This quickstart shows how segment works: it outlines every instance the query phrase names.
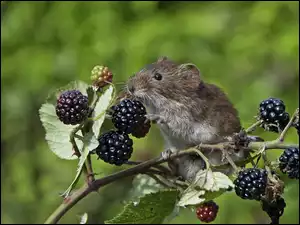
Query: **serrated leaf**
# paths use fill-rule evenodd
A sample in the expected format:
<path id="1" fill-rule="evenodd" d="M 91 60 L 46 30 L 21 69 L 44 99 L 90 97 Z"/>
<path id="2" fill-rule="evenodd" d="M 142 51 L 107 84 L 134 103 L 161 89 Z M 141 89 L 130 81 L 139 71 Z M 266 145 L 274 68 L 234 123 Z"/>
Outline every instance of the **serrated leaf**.
<path id="1" fill-rule="evenodd" d="M 203 189 L 214 192 L 214 191 L 218 191 L 221 189 L 227 189 L 234 186 L 233 182 L 229 179 L 229 177 L 224 174 L 220 172 L 212 172 L 211 168 L 207 170 L 201 170 L 196 174 L 195 181 L 194 180 L 193 184 Z"/>
<path id="2" fill-rule="evenodd" d="M 165 218 L 163 221 L 163 224 L 168 223 L 174 219 L 174 218 L 178 216 L 180 211 L 180 207 L 176 205 L 175 206 L 172 212 L 173 213 L 171 213 L 166 217 Z"/>
<path id="3" fill-rule="evenodd" d="M 50 150 L 53 152 L 59 157 L 63 159 L 72 160 L 78 158 L 78 157 L 74 155 L 72 144 L 70 142 L 70 134 L 74 128 L 74 126 L 68 125 L 63 124 L 57 117 L 54 105 L 48 103 L 44 103 L 46 104 L 43 104 L 39 111 L 40 119 L 46 131 L 46 138 L 45 138 L 48 143 Z M 78 142 L 79 146 L 80 148 L 80 142 L 79 144 Z"/>
<path id="4" fill-rule="evenodd" d="M 205 192 L 204 190 L 199 190 L 201 191 L 192 188 L 188 188 L 183 192 L 181 197 L 177 205 L 182 207 L 190 205 L 197 205 L 205 201 L 205 198 L 202 196 L 206 193 Z"/>
<path id="5" fill-rule="evenodd" d="M 178 194 L 178 190 L 165 190 L 154 193 L 149 194 L 141 198 L 138 204 L 134 203 L 130 203 L 125 206 L 123 211 L 117 216 L 110 220 L 104 222 L 107 224 L 158 224 L 163 222 L 166 217 L 172 213 L 177 199 Z"/>
<path id="6" fill-rule="evenodd" d="M 68 196 L 70 192 L 71 192 L 73 188 L 77 183 L 83 168 L 83 166 L 87 157 L 89 153 L 97 147 L 98 147 L 99 143 L 97 139 L 94 135 L 93 132 L 89 132 L 84 136 L 83 141 L 84 142 L 83 151 L 81 151 L 81 154 L 77 169 L 77 172 L 75 177 L 73 181 L 66 191 L 61 195 L 65 197 Z"/>
<path id="7" fill-rule="evenodd" d="M 147 194 L 158 192 L 160 190 L 164 188 L 164 187 L 155 180 L 149 176 L 145 174 L 139 174 L 137 175 L 136 175 L 132 182 L 132 189 L 130 190 L 130 194 L 129 194 L 131 198 L 139 198 Z"/>
<path id="8" fill-rule="evenodd" d="M 225 189 L 221 189 L 218 191 L 213 191 L 215 192 L 208 191 L 207 190 L 203 196 L 204 199 L 205 197 L 205 201 L 207 201 L 212 200 L 218 197 L 224 193 L 228 191 Z"/>
<path id="9" fill-rule="evenodd" d="M 93 115 L 96 119 L 94 122 L 92 129 L 97 138 L 98 137 L 100 133 L 100 130 L 105 118 L 107 108 L 108 108 L 112 100 L 113 92 L 114 89 L 112 85 L 110 85 L 108 89 L 105 90 L 105 91 L 100 97 L 95 107 Z"/>
<path id="10" fill-rule="evenodd" d="M 89 214 L 85 213 L 80 217 L 80 224 L 86 224 L 88 219 L 88 215 Z"/>

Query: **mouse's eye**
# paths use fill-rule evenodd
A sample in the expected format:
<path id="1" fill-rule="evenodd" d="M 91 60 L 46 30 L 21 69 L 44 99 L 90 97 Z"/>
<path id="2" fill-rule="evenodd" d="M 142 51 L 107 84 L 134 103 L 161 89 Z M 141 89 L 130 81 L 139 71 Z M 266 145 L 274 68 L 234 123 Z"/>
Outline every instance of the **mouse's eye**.
<path id="1" fill-rule="evenodd" d="M 162 79 L 162 75 L 161 74 L 156 72 L 154 75 L 154 78 L 157 80 L 161 80 Z"/>

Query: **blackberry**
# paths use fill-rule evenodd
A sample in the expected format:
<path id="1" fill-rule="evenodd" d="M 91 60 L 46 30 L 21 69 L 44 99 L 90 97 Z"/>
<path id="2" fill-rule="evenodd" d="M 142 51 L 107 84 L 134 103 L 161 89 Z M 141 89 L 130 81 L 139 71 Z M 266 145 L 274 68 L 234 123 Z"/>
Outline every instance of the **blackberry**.
<path id="1" fill-rule="evenodd" d="M 88 101 L 88 97 L 82 94 L 80 91 L 76 90 L 68 90 L 61 93 L 61 94 L 57 100 L 56 110 L 56 114 L 63 123 L 68 125 L 71 124 L 71 125 L 80 124 L 87 117 L 89 110 Z"/>
<path id="2" fill-rule="evenodd" d="M 91 78 L 93 86 L 97 88 L 101 88 L 107 85 L 112 82 L 113 75 L 111 71 L 109 71 L 108 67 L 102 66 L 95 66 L 92 71 L 91 74 L 92 72 Z"/>
<path id="3" fill-rule="evenodd" d="M 146 110 L 144 106 L 143 106 L 141 102 L 135 100 L 123 99 L 119 104 L 112 107 L 113 112 L 112 117 L 112 121 L 114 125 L 117 129 L 126 133 L 129 134 L 133 132 L 136 136 L 140 136 L 138 134 L 141 129 L 142 131 L 142 129 L 138 127 L 142 127 L 145 126 L 146 114 Z"/>
<path id="4" fill-rule="evenodd" d="M 280 157 L 279 160 L 279 167 L 281 171 L 285 174 L 288 174 L 288 177 L 292 179 L 299 179 L 299 148 L 286 148 Z"/>
<path id="5" fill-rule="evenodd" d="M 288 123 L 290 118 L 288 113 L 286 112 L 285 111 L 285 105 L 283 101 L 279 99 L 275 98 L 268 98 L 260 103 L 259 112 L 259 116 L 263 121 L 263 127 L 267 130 L 278 133 L 280 130 L 282 131 Z"/>
<path id="6" fill-rule="evenodd" d="M 146 121 L 148 122 L 142 124 L 139 126 L 135 127 L 135 128 L 132 132 L 132 136 L 136 137 L 137 138 L 142 138 L 146 136 L 150 129 L 151 125 L 150 121 Z"/>
<path id="7" fill-rule="evenodd" d="M 283 215 L 284 211 L 284 209 L 286 206 L 285 200 L 281 197 L 279 197 L 274 200 L 270 202 L 266 201 L 267 200 L 262 200 L 261 203 L 263 211 L 264 211 L 267 213 L 271 220 L 272 221 L 271 224 L 279 224 L 279 218 Z"/>
<path id="8" fill-rule="evenodd" d="M 217 216 L 217 215 L 219 208 L 217 204 L 213 201 L 209 201 L 202 204 L 198 207 L 197 206 L 196 213 L 197 217 L 200 221 L 204 222 L 209 223 L 213 221 L 214 221 Z"/>
<path id="9" fill-rule="evenodd" d="M 238 176 L 234 181 L 236 194 L 243 199 L 256 200 L 260 200 L 263 195 L 265 194 L 265 190 L 267 185 L 267 171 L 262 169 L 254 168 L 248 168 L 239 172 Z"/>
<path id="10" fill-rule="evenodd" d="M 117 166 L 121 165 L 125 162 L 130 158 L 133 151 L 132 147 L 133 143 L 132 141 L 127 134 L 117 131 L 112 130 L 102 134 L 99 138 L 99 146 L 95 149 L 95 153 L 97 154 L 99 158 L 108 163 L 117 165 Z"/>

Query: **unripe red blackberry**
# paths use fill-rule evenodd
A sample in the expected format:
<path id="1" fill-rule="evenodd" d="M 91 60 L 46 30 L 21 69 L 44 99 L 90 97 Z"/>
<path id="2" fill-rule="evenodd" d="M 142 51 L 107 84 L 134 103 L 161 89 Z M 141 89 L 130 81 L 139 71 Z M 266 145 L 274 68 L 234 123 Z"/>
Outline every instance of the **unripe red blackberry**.
<path id="1" fill-rule="evenodd" d="M 142 103 L 136 100 L 124 99 L 119 104 L 112 107 L 113 112 L 112 115 L 112 121 L 115 127 L 119 130 L 124 132 L 128 134 L 132 133 L 133 136 L 137 137 L 141 137 L 145 136 L 148 132 L 150 127 L 150 123 L 145 123 L 146 119 L 145 114 L 146 116 L 146 110 Z"/>
<path id="2" fill-rule="evenodd" d="M 259 119 L 263 119 L 263 127 L 267 130 L 278 133 L 280 130 L 282 131 L 288 123 L 290 118 L 288 113 L 286 112 L 285 111 L 285 105 L 283 101 L 279 99 L 275 98 L 268 98 L 260 103 L 259 112 Z"/>
<path id="3" fill-rule="evenodd" d="M 265 193 L 266 188 L 267 184 L 267 171 L 263 169 L 253 168 L 246 168 L 248 169 L 241 170 L 238 175 L 238 177 L 234 180 L 235 190 L 236 194 L 243 199 L 256 200 L 260 200 L 261 198 Z"/>
<path id="4" fill-rule="evenodd" d="M 123 164 L 130 158 L 133 151 L 132 147 L 133 143 L 132 141 L 127 134 L 117 131 L 112 130 L 102 134 L 99 138 L 99 145 L 94 151 L 99 157 L 99 158 L 108 163 L 118 165 L 118 166 Z"/>
<path id="5" fill-rule="evenodd" d="M 89 110 L 88 101 L 88 97 L 83 95 L 80 91 L 76 90 L 68 90 L 61 93 L 61 94 L 57 100 L 56 111 L 56 113 L 60 120 L 61 121 L 65 124 L 70 125 L 74 125 L 79 124 L 85 120 L 88 114 Z"/>
<path id="6" fill-rule="evenodd" d="M 213 201 L 212 200 L 207 202 L 206 202 L 197 207 L 196 212 L 196 214 L 199 220 L 203 222 L 209 223 L 213 221 L 214 221 L 217 216 L 217 215 L 219 208 L 217 204 Z"/>
<path id="7" fill-rule="evenodd" d="M 92 71 L 91 79 L 92 81 L 92 85 L 97 88 L 102 88 L 112 82 L 113 75 L 111 71 L 109 71 L 108 67 L 102 66 L 95 66 Z"/>

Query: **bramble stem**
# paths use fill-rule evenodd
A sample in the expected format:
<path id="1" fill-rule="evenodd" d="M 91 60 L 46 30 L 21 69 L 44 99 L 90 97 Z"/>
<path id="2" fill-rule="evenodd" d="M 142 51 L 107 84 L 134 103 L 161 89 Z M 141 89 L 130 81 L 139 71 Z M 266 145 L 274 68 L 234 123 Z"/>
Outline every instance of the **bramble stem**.
<path id="1" fill-rule="evenodd" d="M 150 167 L 156 167 L 161 164 L 181 156 L 186 155 L 197 153 L 202 157 L 205 156 L 201 153 L 202 152 L 194 148 L 191 148 L 171 154 L 168 160 L 167 160 L 162 157 L 157 157 L 144 162 L 138 163 L 134 166 L 130 168 L 117 172 L 113 174 L 93 181 L 86 184 L 81 188 L 70 195 L 49 217 L 44 224 L 53 224 L 58 222 L 66 212 L 67 212 L 78 202 L 90 193 L 98 190 L 99 188 L 109 184 L 117 180 L 136 175 L 142 173 L 146 173 L 148 169 L 148 171 L 153 172 Z M 288 129 L 290 128 L 292 119 L 291 120 L 282 133 L 280 134 L 281 138 L 272 141 L 258 142 L 250 142 L 244 150 L 251 150 L 256 153 L 256 155 L 245 160 L 241 161 L 235 162 L 236 165 L 244 165 L 248 163 L 247 161 L 252 160 L 262 155 L 265 150 L 272 149 L 285 149 L 291 147 L 299 148 L 299 144 L 284 143 L 282 138 L 284 137 Z M 199 149 L 216 150 L 224 150 L 233 143 L 227 142 L 222 143 L 214 144 L 211 145 L 207 144 L 201 144 Z M 220 165 L 211 165 L 212 167 L 217 168 L 225 166 L 231 163 Z M 208 160 L 204 157 L 204 160 L 208 168 L 209 168 Z M 79 128 L 73 135 L 72 143 L 75 142 L 74 138 L 74 134 L 81 128 Z M 247 129 L 248 133 L 254 126 Z M 255 127 L 259 125 L 259 123 L 256 123 Z M 89 157 L 87 161 L 91 159 Z M 298 108 L 296 112 L 298 113 Z"/>
<path id="2" fill-rule="evenodd" d="M 289 130 L 289 129 L 293 124 L 294 121 L 299 114 L 299 108 L 297 108 L 292 116 L 289 121 L 289 122 L 281 133 L 278 139 L 278 141 L 283 142 L 288 130 Z"/>
<path id="3" fill-rule="evenodd" d="M 261 125 L 263 121 L 261 120 L 260 120 L 256 122 L 249 127 L 245 130 L 246 133 L 250 133 L 254 131 L 257 127 Z"/>

